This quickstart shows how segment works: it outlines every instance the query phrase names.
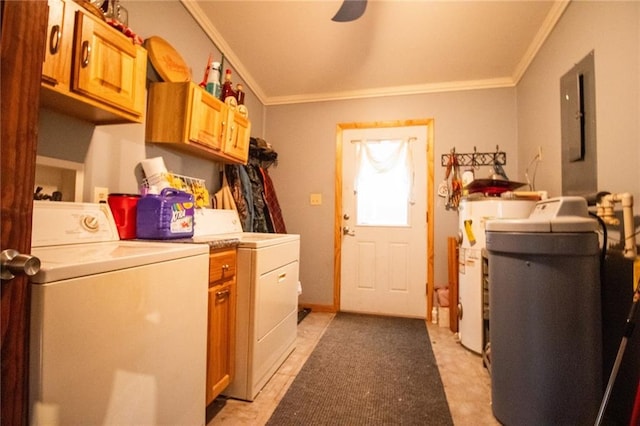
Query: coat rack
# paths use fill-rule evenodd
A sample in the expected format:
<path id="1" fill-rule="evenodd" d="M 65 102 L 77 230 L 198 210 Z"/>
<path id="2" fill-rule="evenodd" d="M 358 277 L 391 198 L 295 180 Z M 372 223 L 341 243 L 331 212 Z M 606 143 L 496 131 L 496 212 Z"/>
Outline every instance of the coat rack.
<path id="1" fill-rule="evenodd" d="M 458 166 L 489 166 L 498 165 L 502 166 L 506 165 L 506 153 L 499 150 L 499 146 L 496 146 L 496 152 L 477 152 L 476 147 L 474 147 L 473 153 L 456 153 L 454 148 L 452 148 L 449 154 L 443 154 L 441 157 L 441 166 L 446 167 L 449 163 L 450 158 L 452 155 L 456 158 Z"/>

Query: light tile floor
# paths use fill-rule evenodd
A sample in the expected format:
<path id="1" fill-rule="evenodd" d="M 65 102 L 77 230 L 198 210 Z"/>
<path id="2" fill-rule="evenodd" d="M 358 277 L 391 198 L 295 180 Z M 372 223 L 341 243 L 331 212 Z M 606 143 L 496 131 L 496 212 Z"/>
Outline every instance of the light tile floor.
<path id="1" fill-rule="evenodd" d="M 490 399 L 490 379 L 487 370 L 483 367 L 481 357 L 465 349 L 458 343 L 454 334 L 449 329 L 432 324 L 426 324 L 455 426 L 477 425 L 490 426 L 499 424 L 492 415 Z M 335 314 L 316 312 L 312 312 L 299 324 L 296 348 L 267 384 L 253 402 L 228 399 L 212 418 L 208 419 L 208 426 L 219 425 L 241 425 L 260 426 L 266 423 L 298 373 L 333 318 Z"/>

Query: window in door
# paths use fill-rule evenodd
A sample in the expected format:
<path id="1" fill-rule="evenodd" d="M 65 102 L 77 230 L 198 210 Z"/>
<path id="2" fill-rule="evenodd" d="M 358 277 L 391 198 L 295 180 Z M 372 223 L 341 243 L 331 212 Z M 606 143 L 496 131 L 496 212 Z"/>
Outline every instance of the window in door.
<path id="1" fill-rule="evenodd" d="M 356 173 L 355 180 L 356 210 L 357 226 L 397 226 L 408 227 L 410 223 L 410 211 L 409 206 L 412 201 L 412 192 L 414 173 L 410 140 L 367 140 L 356 142 Z"/>

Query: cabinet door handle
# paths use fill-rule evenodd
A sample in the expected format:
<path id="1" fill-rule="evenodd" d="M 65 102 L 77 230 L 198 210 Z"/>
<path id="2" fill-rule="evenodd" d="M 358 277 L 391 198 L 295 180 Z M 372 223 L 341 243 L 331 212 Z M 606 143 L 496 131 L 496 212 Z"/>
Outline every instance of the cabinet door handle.
<path id="1" fill-rule="evenodd" d="M 281 273 L 278 277 L 278 282 L 281 282 L 285 280 L 286 278 L 286 273 Z"/>
<path id="2" fill-rule="evenodd" d="M 60 46 L 61 34 L 60 27 L 59 25 L 55 25 L 51 27 L 51 32 L 49 40 L 49 48 L 50 54 L 54 55 L 57 54 Z"/>
<path id="3" fill-rule="evenodd" d="M 223 264 L 222 266 L 222 270 L 224 271 L 228 271 L 230 269 L 230 265 L 228 264 Z"/>
<path id="4" fill-rule="evenodd" d="M 230 292 L 229 288 L 224 290 L 218 291 L 216 293 L 216 297 L 220 299 L 228 296 Z"/>
<path id="5" fill-rule="evenodd" d="M 91 46 L 89 42 L 90 41 L 83 41 L 82 46 L 82 67 L 87 67 L 89 63 L 91 51 Z"/>
<path id="6" fill-rule="evenodd" d="M 57 85 L 58 84 L 58 80 L 49 76 L 45 76 L 43 73 L 42 77 L 42 81 L 53 86 Z"/>
<path id="7" fill-rule="evenodd" d="M 233 139 L 233 134 L 235 127 L 235 126 L 232 122 L 231 127 L 231 132 L 230 130 L 229 135 L 228 142 L 231 143 Z"/>

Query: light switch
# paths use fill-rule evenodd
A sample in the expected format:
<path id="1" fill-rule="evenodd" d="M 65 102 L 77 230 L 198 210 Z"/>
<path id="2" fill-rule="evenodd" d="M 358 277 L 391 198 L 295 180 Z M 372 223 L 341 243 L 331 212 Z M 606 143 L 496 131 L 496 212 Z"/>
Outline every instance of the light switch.
<path id="1" fill-rule="evenodd" d="M 310 204 L 313 205 L 321 205 L 322 203 L 322 194 L 320 193 L 314 193 L 310 194 Z"/>

